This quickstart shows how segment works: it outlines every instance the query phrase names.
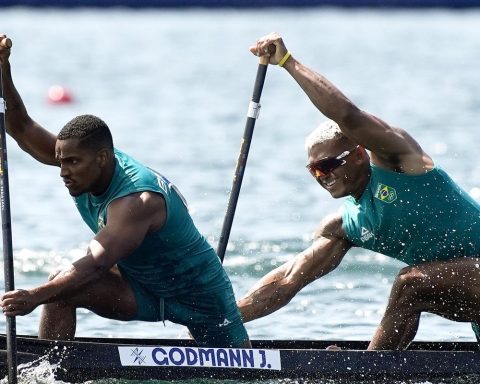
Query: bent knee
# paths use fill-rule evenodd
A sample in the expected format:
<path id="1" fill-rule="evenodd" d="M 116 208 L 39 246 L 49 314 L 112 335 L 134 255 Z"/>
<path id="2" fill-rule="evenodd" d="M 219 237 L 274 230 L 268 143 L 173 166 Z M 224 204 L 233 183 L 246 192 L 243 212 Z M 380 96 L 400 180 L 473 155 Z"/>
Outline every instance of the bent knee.
<path id="1" fill-rule="evenodd" d="M 415 266 L 411 266 L 402 269 L 397 276 L 393 284 L 392 293 L 394 295 L 394 299 L 400 302 L 407 303 L 411 303 L 414 298 L 418 298 L 423 294 L 434 288 L 430 284 L 428 276 L 416 267 Z"/>
<path id="2" fill-rule="evenodd" d="M 424 273 L 416 266 L 409 266 L 402 269 L 397 276 L 393 284 L 402 288 L 415 287 L 426 283 L 429 277 Z"/>

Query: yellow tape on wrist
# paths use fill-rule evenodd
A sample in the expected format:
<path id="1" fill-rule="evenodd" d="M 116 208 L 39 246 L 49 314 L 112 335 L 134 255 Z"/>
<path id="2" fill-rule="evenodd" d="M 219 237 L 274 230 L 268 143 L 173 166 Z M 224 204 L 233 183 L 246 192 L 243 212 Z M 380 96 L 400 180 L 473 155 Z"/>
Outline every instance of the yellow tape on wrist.
<path id="1" fill-rule="evenodd" d="M 288 51 L 287 52 L 284 56 L 280 61 L 278 64 L 278 66 L 283 67 L 283 66 L 291 55 L 291 53 L 292 52 Z"/>

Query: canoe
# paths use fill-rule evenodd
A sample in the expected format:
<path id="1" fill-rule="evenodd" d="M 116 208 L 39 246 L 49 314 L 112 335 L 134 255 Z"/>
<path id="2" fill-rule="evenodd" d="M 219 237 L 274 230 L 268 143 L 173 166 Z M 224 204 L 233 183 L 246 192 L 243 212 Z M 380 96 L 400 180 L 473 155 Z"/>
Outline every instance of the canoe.
<path id="1" fill-rule="evenodd" d="M 62 381 L 75 382 L 110 378 L 144 380 L 177 380 L 210 378 L 238 380 L 291 379 L 338 379 L 359 380 L 369 379 L 386 380 L 400 380 L 462 377 L 466 375 L 480 375 L 480 352 L 478 344 L 473 342 L 414 342 L 407 351 L 366 351 L 367 341 L 269 340 L 252 340 L 253 349 L 197 348 L 192 340 L 180 339 L 161 339 L 149 340 L 141 339 L 77 338 L 73 341 L 58 341 L 42 340 L 32 336 L 17 336 L 19 373 L 27 363 L 31 366 L 46 360 L 55 367 L 55 378 Z M 5 335 L 0 335 L 0 368 L 3 378 L 7 373 Z M 333 344 L 339 345 L 342 351 L 332 351 L 324 349 Z"/>

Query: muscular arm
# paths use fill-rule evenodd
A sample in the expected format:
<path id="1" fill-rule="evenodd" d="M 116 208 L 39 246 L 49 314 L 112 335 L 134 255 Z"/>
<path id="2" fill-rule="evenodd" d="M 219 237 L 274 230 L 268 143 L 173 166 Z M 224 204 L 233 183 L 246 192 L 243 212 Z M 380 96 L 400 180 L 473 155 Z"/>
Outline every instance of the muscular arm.
<path id="1" fill-rule="evenodd" d="M 284 306 L 304 287 L 313 281 L 335 269 L 339 264 L 352 244 L 343 235 L 341 215 L 337 214 L 324 220 L 316 234 L 312 245 L 289 261 L 267 274 L 249 290 L 246 296 L 241 299 L 237 303 L 241 312 L 244 322 L 250 321 L 268 315 Z"/>
<path id="2" fill-rule="evenodd" d="M 143 192 L 130 195 L 113 201 L 108 208 L 107 219 L 107 224 L 95 237 L 90 243 L 86 255 L 72 264 L 69 268 L 63 271 L 52 280 L 40 286 L 27 291 L 15 291 L 6 293 L 3 297 L 1 305 L 5 308 L 12 304 L 15 308 L 15 312 L 5 313 L 9 315 L 21 315 L 29 313 L 37 306 L 41 304 L 67 298 L 74 293 L 89 283 L 100 278 L 104 272 L 113 267 L 117 262 L 131 254 L 142 242 L 147 233 L 158 230 L 163 226 L 166 216 L 165 202 L 160 195 L 149 192 Z"/>
<path id="3" fill-rule="evenodd" d="M 381 119 L 361 110 L 327 79 L 323 76 L 302 64 L 294 58 L 290 58 L 285 66 L 290 75 L 294 78 L 320 112 L 337 123 L 342 131 L 350 140 L 363 146 L 372 152 L 372 161 L 378 165 L 390 169 L 412 174 L 422 173 L 431 168 L 433 163 L 429 156 L 425 153 L 417 142 L 403 129 L 392 127 Z"/>
<path id="4" fill-rule="evenodd" d="M 402 129 L 393 127 L 380 119 L 360 109 L 350 100 L 332 83 L 328 79 L 304 65 L 292 56 L 285 62 L 284 67 L 300 86 L 318 110 L 323 114 L 337 123 L 345 136 L 355 143 L 359 144 L 371 151 L 372 155 L 372 161 L 381 167 L 401 172 L 416 174 L 423 173 L 432 168 L 433 163 L 430 157 L 425 153 L 417 142 L 406 132 Z M 257 55 L 268 55 L 268 47 L 273 44 L 276 48 L 275 54 L 270 57 L 270 64 L 277 64 L 287 51 L 282 39 L 277 33 L 273 33 L 260 39 L 250 50 Z"/>
<path id="5" fill-rule="evenodd" d="M 55 160 L 55 148 L 56 136 L 51 133 L 42 127 L 32 119 L 28 114 L 25 106 L 18 92 L 15 87 L 12 79 L 10 63 L 8 59 L 10 53 L 10 49 L 0 45 L 0 62 L 2 70 L 4 97 L 7 109 L 5 114 L 6 126 L 7 131 L 17 142 L 20 147 L 40 162 L 50 165 L 59 165 Z"/>

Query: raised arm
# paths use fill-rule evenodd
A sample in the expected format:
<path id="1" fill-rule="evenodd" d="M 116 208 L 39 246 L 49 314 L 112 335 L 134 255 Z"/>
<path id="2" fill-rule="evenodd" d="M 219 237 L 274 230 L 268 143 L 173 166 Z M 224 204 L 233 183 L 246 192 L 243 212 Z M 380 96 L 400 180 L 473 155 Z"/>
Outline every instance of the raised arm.
<path id="1" fill-rule="evenodd" d="M 294 57 L 290 55 L 282 65 L 296 81 L 304 91 L 318 110 L 328 118 L 335 121 L 345 135 L 354 142 L 370 150 L 372 154 L 372 161 L 378 165 L 388 169 L 415 174 L 424 172 L 430 169 L 433 165 L 431 158 L 425 153 L 417 142 L 403 129 L 393 127 L 380 119 L 360 109 L 350 100 L 333 84 L 322 75 L 305 66 Z M 281 37 L 276 33 L 272 33 L 257 41 L 250 49 L 256 56 L 269 56 L 268 46 L 272 44 L 276 46 L 275 54 L 270 57 L 270 64 L 277 64 L 284 58 L 288 51 Z"/>
<path id="2" fill-rule="evenodd" d="M 86 255 L 73 263 L 70 267 L 60 272 L 55 278 L 40 286 L 29 290 L 18 290 L 5 293 L 0 302 L 6 315 L 11 316 L 28 314 L 39 305 L 62 299 L 67 299 L 88 284 L 101 278 L 102 274 L 112 268 L 117 262 L 131 254 L 141 243 L 148 232 L 159 230 L 163 225 L 166 218 L 166 209 L 164 199 L 157 194 L 146 192 L 129 195 L 113 201 L 108 208 L 107 224 L 95 237 L 90 243 Z"/>
<path id="3" fill-rule="evenodd" d="M 2 70 L 4 98 L 6 103 L 6 111 L 5 115 L 7 132 L 15 139 L 20 147 L 40 162 L 50 165 L 58 165 L 55 159 L 55 148 L 56 136 L 43 128 L 30 117 L 20 96 L 13 83 L 9 59 L 11 48 L 5 44 L 6 39 L 6 35 L 0 35 L 0 63 Z"/>
<path id="4" fill-rule="evenodd" d="M 336 268 L 352 245 L 344 236 L 342 228 L 342 220 L 339 213 L 324 220 L 316 234 L 312 245 L 289 261 L 267 274 L 250 289 L 246 296 L 236 302 L 242 314 L 243 321 L 247 322 L 267 315 L 279 309 L 289 303 L 292 298 L 304 287 L 313 281 L 330 272 Z"/>

